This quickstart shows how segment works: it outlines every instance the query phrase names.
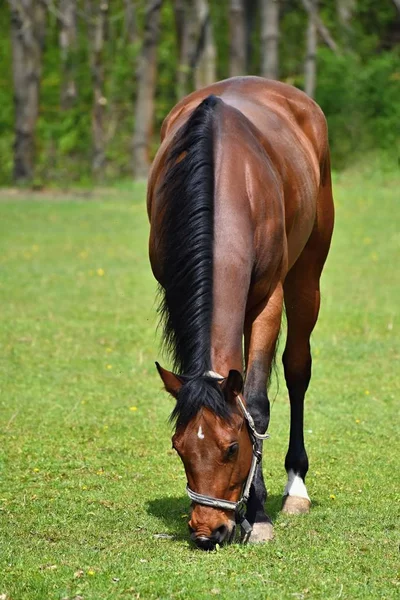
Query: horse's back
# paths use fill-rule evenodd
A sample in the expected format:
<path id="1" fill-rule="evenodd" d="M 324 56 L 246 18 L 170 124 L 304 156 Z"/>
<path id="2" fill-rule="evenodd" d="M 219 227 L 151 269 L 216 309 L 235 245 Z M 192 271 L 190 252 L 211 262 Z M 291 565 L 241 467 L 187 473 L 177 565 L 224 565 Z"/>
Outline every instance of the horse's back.
<path id="1" fill-rule="evenodd" d="M 326 120 L 319 106 L 303 92 L 292 86 L 279 82 L 258 77 L 235 77 L 214 84 L 194 92 L 179 102 L 171 111 L 164 121 L 161 133 L 162 143 L 154 163 L 150 180 L 162 169 L 165 154 L 176 132 L 198 105 L 211 94 L 221 97 L 224 107 L 218 111 L 222 114 L 225 131 L 219 125 L 216 140 L 229 134 L 229 130 L 241 128 L 241 143 L 247 126 L 248 133 L 257 139 L 259 153 L 264 150 L 275 171 L 275 175 L 281 183 L 286 202 L 290 228 L 296 209 L 303 213 L 307 208 L 306 203 L 315 195 L 319 187 L 321 175 L 328 153 L 328 140 Z"/>
<path id="2" fill-rule="evenodd" d="M 316 103 L 302 91 L 292 86 L 278 81 L 265 79 L 260 77 L 247 76 L 232 78 L 215 83 L 192 93 L 180 101 L 170 112 L 164 120 L 161 134 L 162 140 L 167 136 L 175 132 L 176 128 L 197 105 L 208 96 L 212 94 L 220 97 L 225 103 L 238 109 L 268 138 L 275 142 L 280 146 L 286 129 L 299 129 L 313 145 L 316 153 L 322 159 L 327 147 L 327 132 L 326 121 L 322 111 Z"/>
<path id="3" fill-rule="evenodd" d="M 264 262 L 262 254 L 271 256 L 269 246 L 280 247 L 289 268 L 295 261 L 306 243 L 314 226 L 321 178 L 328 158 L 328 141 L 326 120 L 319 106 L 302 91 L 286 84 L 257 77 L 238 77 L 219 82 L 190 94 L 175 106 L 164 121 L 161 134 L 162 143 L 155 159 L 149 179 L 148 207 L 150 215 L 152 202 L 158 202 L 153 193 L 162 174 L 166 156 L 176 133 L 202 101 L 210 95 L 218 96 L 223 101 L 217 104 L 215 123 L 214 144 L 216 179 L 215 201 L 216 223 L 231 222 L 224 229 L 241 233 L 232 237 L 239 239 L 244 236 L 258 239 L 252 253 L 254 259 L 262 271 Z"/>

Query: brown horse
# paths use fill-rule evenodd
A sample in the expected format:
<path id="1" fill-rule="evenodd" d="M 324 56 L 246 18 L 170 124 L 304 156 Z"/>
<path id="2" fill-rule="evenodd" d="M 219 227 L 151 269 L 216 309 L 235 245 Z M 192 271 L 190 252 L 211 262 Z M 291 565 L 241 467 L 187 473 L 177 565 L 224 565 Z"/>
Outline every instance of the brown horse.
<path id="1" fill-rule="evenodd" d="M 162 125 L 162 142 L 153 164 L 148 185 L 148 211 L 151 224 L 150 257 L 153 272 L 160 285 L 165 341 L 173 357 L 176 374 L 157 366 L 166 390 L 177 399 L 171 418 L 177 423 L 172 443 L 184 463 L 192 506 L 189 524 L 192 540 L 203 550 L 233 539 L 235 520 L 242 523 L 248 541 L 261 542 L 272 538 L 272 525 L 264 509 L 266 493 L 261 464 L 262 434 L 269 425 L 268 381 L 285 302 L 287 321 L 287 336 L 283 362 L 291 409 L 290 440 L 285 462 L 288 479 L 284 492 L 283 510 L 288 513 L 308 512 L 310 503 L 304 481 L 309 466 L 303 438 L 303 403 L 311 375 L 310 336 L 318 317 L 320 299 L 319 280 L 329 250 L 334 218 L 326 119 L 317 104 L 297 88 L 253 76 L 228 79 L 191 94 L 175 106 Z"/>

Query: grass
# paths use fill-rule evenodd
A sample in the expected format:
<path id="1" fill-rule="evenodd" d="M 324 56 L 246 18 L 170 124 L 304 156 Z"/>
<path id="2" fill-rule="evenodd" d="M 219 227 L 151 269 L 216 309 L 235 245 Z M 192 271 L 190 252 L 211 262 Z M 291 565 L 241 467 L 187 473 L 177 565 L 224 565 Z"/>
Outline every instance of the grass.
<path id="1" fill-rule="evenodd" d="M 288 439 L 288 404 L 281 376 L 272 385 L 273 403 L 270 440 L 266 443 L 264 468 L 269 490 L 268 509 L 275 522 L 275 541 L 259 547 L 230 546 L 215 553 L 203 553 L 189 546 L 186 522 L 189 502 L 184 493 L 184 470 L 170 448 L 170 428 L 167 421 L 172 405 L 157 377 L 153 361 L 159 357 L 159 343 L 155 333 L 155 286 L 147 259 L 147 227 L 143 187 L 125 187 L 90 197 L 46 194 L 28 195 L 2 192 L 0 200 L 1 233 L 0 292 L 1 303 L 0 350 L 0 596 L 11 600 L 169 598 L 284 599 L 399 598 L 398 549 L 399 485 L 398 403 L 399 325 L 399 177 L 355 172 L 336 177 L 337 222 L 333 246 L 323 279 L 323 306 L 313 342 L 314 374 L 306 405 L 306 443 L 310 458 L 308 489 L 315 505 L 310 515 L 295 518 L 279 514 L 285 476 L 283 461 Z"/>

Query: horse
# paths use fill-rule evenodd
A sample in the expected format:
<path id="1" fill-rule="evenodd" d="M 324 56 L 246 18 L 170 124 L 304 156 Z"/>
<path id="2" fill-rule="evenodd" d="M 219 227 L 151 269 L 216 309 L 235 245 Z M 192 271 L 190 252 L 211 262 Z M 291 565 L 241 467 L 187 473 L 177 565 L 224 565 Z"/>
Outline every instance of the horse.
<path id="1" fill-rule="evenodd" d="M 261 451 L 270 419 L 268 387 L 284 305 L 287 319 L 287 337 L 282 359 L 290 403 L 290 437 L 285 462 L 287 482 L 284 488 L 282 510 L 289 514 L 308 513 L 311 503 L 305 483 L 309 463 L 304 442 L 304 400 L 311 376 L 310 336 L 317 321 L 320 303 L 320 277 L 329 250 L 334 221 L 327 125 L 322 109 L 302 91 L 284 83 L 256 77 L 234 77 L 189 94 L 172 109 L 162 124 L 160 145 L 149 173 L 147 203 L 150 224 L 149 253 L 152 271 L 159 284 L 163 340 L 173 362 L 172 372 L 155 363 L 164 386 L 176 401 L 171 417 L 175 430 L 171 443 L 185 465 L 187 492 L 192 501 L 189 528 L 191 540 L 204 551 L 234 540 L 236 523 L 242 526 L 242 541 L 261 543 L 273 538 L 273 525 L 264 507 L 267 495 L 262 469 Z"/>

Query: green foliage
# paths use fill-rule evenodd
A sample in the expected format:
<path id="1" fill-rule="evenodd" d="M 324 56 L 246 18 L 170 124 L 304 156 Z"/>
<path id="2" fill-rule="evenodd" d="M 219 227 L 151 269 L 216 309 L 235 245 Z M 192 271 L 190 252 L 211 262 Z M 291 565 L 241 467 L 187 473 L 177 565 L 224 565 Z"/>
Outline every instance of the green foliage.
<path id="1" fill-rule="evenodd" d="M 342 50 L 336 55 L 320 43 L 318 57 L 317 100 L 328 117 L 334 164 L 337 168 L 357 159 L 359 155 L 372 148 L 394 152 L 399 142 L 400 80 L 400 52 L 396 44 L 400 26 L 394 3 L 388 0 L 357 0 L 350 30 L 343 32 L 337 17 L 336 4 L 332 2 L 320 3 L 322 18 Z M 92 80 L 88 42 L 88 22 L 83 18 L 84 8 L 81 2 L 78 23 L 78 44 L 71 60 L 75 70 L 78 93 L 77 104 L 67 112 L 60 109 L 61 70 L 57 18 L 53 11 L 48 15 L 41 87 L 40 113 L 36 133 L 36 183 L 52 182 L 64 185 L 70 181 L 85 183 L 91 181 L 91 136 Z M 109 2 L 110 11 L 104 56 L 105 76 L 107 162 L 104 175 L 106 181 L 130 176 L 137 62 L 143 28 L 145 1 L 136 2 L 139 43 L 129 45 L 125 31 L 123 0 Z M 14 122 L 9 3 L 0 3 L 0 167 L 0 184 L 11 184 L 13 158 Z M 178 99 L 176 95 L 176 75 L 178 67 L 178 53 L 172 0 L 164 0 L 162 8 L 152 154 L 156 151 L 159 141 L 158 132 L 164 118 Z M 307 17 L 299 2 L 287 0 L 282 3 L 280 30 L 280 75 L 283 81 L 302 87 Z M 220 79 L 229 76 L 229 1 L 209 2 L 217 51 L 217 72 Z M 249 74 L 258 74 L 260 67 L 260 19 L 255 14 Z"/>
<path id="2" fill-rule="evenodd" d="M 379 148 L 389 150 L 399 157 L 400 88 L 400 54 L 396 51 L 382 53 L 372 57 L 365 63 L 355 54 L 336 55 L 325 49 L 321 49 L 318 55 L 318 74 L 319 82 L 316 99 L 323 108 L 328 120 L 333 161 L 337 167 L 345 165 L 349 158 L 360 155 L 367 150 Z"/>
<path id="3" fill-rule="evenodd" d="M 9 23 L 4 18 L 5 8 L 0 6 L 0 158 L 0 184 L 11 183 L 13 164 L 13 157 L 12 153 L 14 140 L 13 122 L 14 118 L 14 114 L 12 90 L 12 60 L 11 47 L 9 37 Z"/>
<path id="4" fill-rule="evenodd" d="M 271 410 L 270 440 L 265 444 L 264 471 L 269 493 L 267 508 L 275 523 L 275 541 L 258 547 L 231 546 L 216 553 L 203 553 L 190 547 L 186 522 L 189 508 L 183 467 L 171 448 L 168 418 L 173 402 L 162 389 L 153 362 L 159 358 L 155 305 L 156 288 L 147 258 L 148 229 L 143 186 L 126 186 L 77 194 L 0 195 L 0 255 L 1 259 L 0 370 L 0 595 L 13 600 L 76 599 L 79 595 L 86 600 L 165 599 L 236 600 L 389 599 L 398 597 L 398 454 L 398 358 L 400 351 L 397 319 L 400 277 L 397 261 L 400 240 L 393 207 L 398 205 L 399 176 L 372 171 L 369 163 L 364 170 L 335 176 L 336 230 L 323 279 L 321 315 L 313 338 L 313 377 L 306 400 L 305 435 L 310 461 L 308 489 L 314 504 L 309 516 L 291 517 L 279 513 L 285 476 L 283 463 L 288 441 L 289 407 L 281 370 L 279 391 Z"/>

